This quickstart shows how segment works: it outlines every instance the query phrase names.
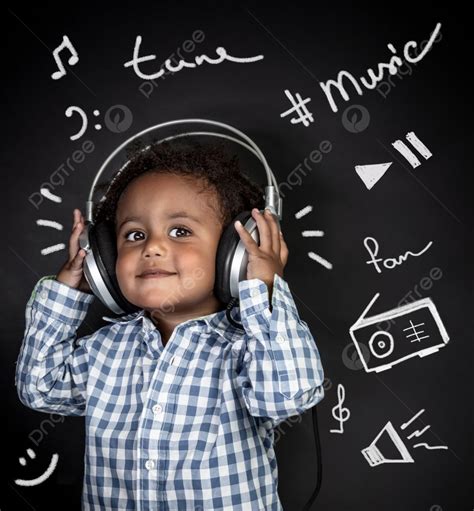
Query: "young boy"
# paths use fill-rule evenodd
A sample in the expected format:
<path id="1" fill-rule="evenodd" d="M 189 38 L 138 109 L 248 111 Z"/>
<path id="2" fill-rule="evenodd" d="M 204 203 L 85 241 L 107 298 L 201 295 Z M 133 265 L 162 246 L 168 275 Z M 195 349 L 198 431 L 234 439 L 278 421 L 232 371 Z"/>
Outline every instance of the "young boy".
<path id="1" fill-rule="evenodd" d="M 234 159 L 229 160 L 219 148 L 199 147 L 177 151 L 165 142 L 138 154 L 112 184 L 94 213 L 95 219 L 108 218 L 115 222 L 117 241 L 116 273 L 122 294 L 141 310 L 118 318 L 103 317 L 111 323 L 78 340 L 76 332 L 94 298 L 81 270 L 84 254 L 77 241 L 85 223 L 79 210 L 74 210 L 74 226 L 69 245 L 69 258 L 58 274 L 40 278 L 27 305 L 25 334 L 17 364 L 16 383 L 20 401 L 32 409 L 66 415 L 84 415 L 86 423 L 85 471 L 82 504 L 84 510 L 270 511 L 283 510 L 278 496 L 277 462 L 273 448 L 274 428 L 283 421 L 316 405 L 323 397 L 323 372 L 319 352 L 306 322 L 301 320 L 283 273 L 289 251 L 272 214 L 259 215 L 254 206 L 262 208 L 262 190 L 243 175 Z M 222 231 L 240 211 L 251 210 L 259 231 L 260 246 L 243 227 L 235 226 L 249 254 L 247 278 L 239 283 L 239 302 L 234 318 L 242 323 L 244 331 L 232 325 L 226 317 L 225 306 L 214 294 L 216 252 Z"/>

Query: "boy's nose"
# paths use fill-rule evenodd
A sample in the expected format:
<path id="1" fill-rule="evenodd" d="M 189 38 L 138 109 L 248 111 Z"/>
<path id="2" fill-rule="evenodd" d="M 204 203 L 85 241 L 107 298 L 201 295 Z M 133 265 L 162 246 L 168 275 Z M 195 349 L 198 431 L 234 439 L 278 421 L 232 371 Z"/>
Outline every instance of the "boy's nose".
<path id="1" fill-rule="evenodd" d="M 167 250 L 168 250 L 166 241 L 158 236 L 150 236 L 146 241 L 144 248 L 144 255 L 148 257 L 154 255 L 162 255 L 166 254 Z"/>

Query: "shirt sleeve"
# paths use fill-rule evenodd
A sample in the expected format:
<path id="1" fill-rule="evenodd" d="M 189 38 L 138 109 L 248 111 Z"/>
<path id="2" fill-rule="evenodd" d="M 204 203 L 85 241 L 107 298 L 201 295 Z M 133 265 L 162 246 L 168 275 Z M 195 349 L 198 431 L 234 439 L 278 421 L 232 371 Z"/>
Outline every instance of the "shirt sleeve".
<path id="1" fill-rule="evenodd" d="M 271 312 L 267 285 L 261 279 L 250 279 L 239 282 L 239 293 L 241 322 L 244 327 L 246 345 L 242 363 L 237 378 L 246 405 L 252 416 L 259 417 L 270 417 L 275 425 L 292 416 L 303 413 L 324 398 L 324 373 L 318 349 L 306 322 L 300 319 L 295 303 L 286 281 L 275 273 L 272 294 Z"/>
<path id="2" fill-rule="evenodd" d="M 54 274 L 41 278 L 36 284 L 26 307 L 24 336 L 17 361 L 15 376 L 15 383 L 20 401 L 26 406 L 39 411 L 56 413 L 62 415 L 85 415 L 86 389 L 88 370 L 88 357 L 87 344 L 94 334 L 77 339 L 76 332 L 86 315 L 89 305 L 94 300 L 94 295 L 74 289 L 56 280 Z"/>

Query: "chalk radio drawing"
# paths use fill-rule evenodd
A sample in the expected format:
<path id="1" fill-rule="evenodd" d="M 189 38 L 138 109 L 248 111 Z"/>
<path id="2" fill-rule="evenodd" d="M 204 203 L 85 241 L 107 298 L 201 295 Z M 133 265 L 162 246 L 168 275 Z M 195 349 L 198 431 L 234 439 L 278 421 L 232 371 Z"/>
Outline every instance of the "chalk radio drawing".
<path id="1" fill-rule="evenodd" d="M 430 298 L 425 298 L 371 317 L 364 317 L 379 296 L 378 292 L 356 322 L 350 328 L 350 333 L 366 372 L 379 372 L 389 369 L 394 365 L 414 356 L 424 357 L 436 352 L 449 341 L 449 337 L 433 302 Z M 360 345 L 367 346 L 371 356 L 366 360 Z"/>

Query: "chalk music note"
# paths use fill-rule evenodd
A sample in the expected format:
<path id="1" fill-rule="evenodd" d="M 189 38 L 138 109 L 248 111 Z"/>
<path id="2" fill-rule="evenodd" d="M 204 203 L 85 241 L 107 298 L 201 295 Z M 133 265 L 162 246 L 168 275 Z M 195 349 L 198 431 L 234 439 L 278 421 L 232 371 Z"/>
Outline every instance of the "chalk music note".
<path id="1" fill-rule="evenodd" d="M 75 65 L 79 60 L 78 54 L 68 37 L 64 34 L 62 43 L 53 51 L 53 55 L 57 65 L 60 71 L 56 71 L 51 75 L 52 79 L 57 80 L 66 74 L 66 71 L 59 55 L 62 50 L 67 48 L 72 53 L 68 60 L 69 65 Z"/>
<path id="2" fill-rule="evenodd" d="M 332 433 L 344 433 L 343 423 L 349 419 L 350 415 L 350 409 L 342 407 L 345 397 L 345 390 L 342 384 L 338 384 L 337 392 L 338 396 L 338 404 L 332 408 L 332 414 L 335 419 L 339 421 L 339 429 L 335 429 L 329 431 Z"/>

